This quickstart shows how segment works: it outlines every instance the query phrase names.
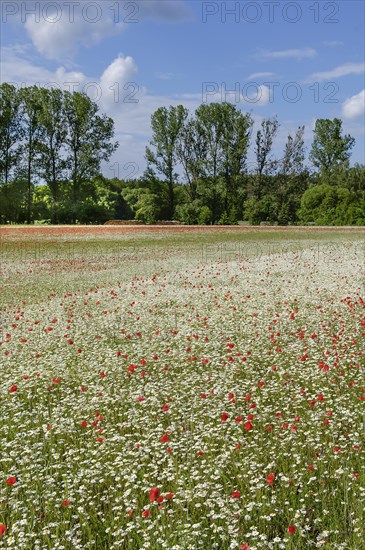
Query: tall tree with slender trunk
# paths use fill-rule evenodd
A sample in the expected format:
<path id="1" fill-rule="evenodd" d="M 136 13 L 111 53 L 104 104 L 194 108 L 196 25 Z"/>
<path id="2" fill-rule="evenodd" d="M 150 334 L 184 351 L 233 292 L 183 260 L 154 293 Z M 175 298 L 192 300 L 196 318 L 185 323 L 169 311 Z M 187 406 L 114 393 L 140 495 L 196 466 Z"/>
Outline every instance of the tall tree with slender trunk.
<path id="1" fill-rule="evenodd" d="M 179 137 L 177 148 L 177 157 L 183 168 L 187 184 L 187 187 L 190 198 L 193 202 L 197 197 L 197 192 L 198 182 L 204 172 L 203 168 L 207 152 L 207 143 L 201 134 L 196 118 L 190 118 L 186 120 Z"/>
<path id="2" fill-rule="evenodd" d="M 315 125 L 313 142 L 309 157 L 314 167 L 318 169 L 320 177 L 322 178 L 322 183 L 331 183 L 331 177 L 339 170 L 344 169 L 348 169 L 349 165 L 349 159 L 351 155 L 351 150 L 355 144 L 355 140 L 350 134 L 342 135 L 342 120 L 335 118 L 333 120 L 329 119 L 317 119 Z"/>
<path id="3" fill-rule="evenodd" d="M 101 161 L 108 161 L 118 146 L 117 142 L 113 143 L 114 131 L 114 121 L 105 115 L 98 115 L 98 105 L 85 94 L 76 92 L 64 92 L 64 104 L 67 127 L 66 143 L 67 147 L 67 159 L 73 191 L 72 218 L 74 224 L 76 222 L 78 205 L 81 198 L 80 193 L 81 186 L 84 181 L 100 174 Z"/>
<path id="4" fill-rule="evenodd" d="M 7 83 L 0 84 L 0 183 L 7 185 L 9 183 L 12 171 L 17 165 L 19 158 L 21 141 L 23 136 L 23 130 L 21 122 L 21 116 L 20 107 L 21 99 L 19 94 L 14 86 Z"/>
<path id="5" fill-rule="evenodd" d="M 37 171 L 39 159 L 40 145 L 42 130 L 39 121 L 39 114 L 41 110 L 40 88 L 36 86 L 33 86 L 21 89 L 19 93 L 21 101 L 22 124 L 24 137 L 21 149 L 22 155 L 22 171 L 25 175 L 27 186 L 26 213 L 26 220 L 29 225 L 32 221 L 32 201 L 34 185 L 34 181 Z"/>
<path id="6" fill-rule="evenodd" d="M 58 223 L 58 213 L 60 197 L 60 184 L 65 178 L 66 161 L 64 151 L 67 134 L 67 128 L 63 97 L 63 92 L 58 89 L 50 89 L 42 88 L 40 92 L 41 108 L 39 114 L 39 123 L 42 129 L 40 147 L 40 168 L 39 172 L 46 182 L 50 190 L 53 202 L 51 217 L 52 223 Z"/>
<path id="7" fill-rule="evenodd" d="M 256 176 L 255 194 L 257 199 L 260 200 L 262 196 L 264 175 L 272 173 L 275 169 L 277 165 L 276 161 L 272 158 L 271 154 L 273 143 L 279 128 L 279 123 L 276 117 L 269 119 L 264 119 L 261 124 L 261 128 L 256 133 L 255 149 L 256 163 L 257 163 Z"/>
<path id="8" fill-rule="evenodd" d="M 285 146 L 283 158 L 278 163 L 279 170 L 276 179 L 276 183 L 274 193 L 274 200 L 277 205 L 277 215 L 279 224 L 284 225 L 295 220 L 297 210 L 300 206 L 300 199 L 306 188 L 307 175 L 304 165 L 305 156 L 304 135 L 304 126 L 299 126 L 294 137 L 289 133 Z"/>
<path id="9" fill-rule="evenodd" d="M 180 135 L 183 129 L 184 123 L 188 115 L 188 110 L 181 105 L 178 106 L 162 107 L 156 110 L 151 117 L 152 137 L 150 143 L 150 147 L 146 147 L 146 158 L 149 168 L 155 167 L 159 173 L 165 177 L 168 186 L 169 204 L 169 218 L 173 218 L 175 206 L 174 190 L 174 186 L 177 180 L 176 168 L 178 161 L 177 149 Z"/>
<path id="10" fill-rule="evenodd" d="M 226 200 L 225 211 L 233 210 L 237 213 L 240 209 L 240 204 L 242 201 L 244 189 L 243 187 L 245 180 L 244 174 L 246 170 L 247 156 L 252 132 L 253 120 L 249 114 L 244 114 L 237 110 L 236 107 L 230 104 L 224 104 L 224 135 L 223 146 L 225 158 L 225 168 Z"/>

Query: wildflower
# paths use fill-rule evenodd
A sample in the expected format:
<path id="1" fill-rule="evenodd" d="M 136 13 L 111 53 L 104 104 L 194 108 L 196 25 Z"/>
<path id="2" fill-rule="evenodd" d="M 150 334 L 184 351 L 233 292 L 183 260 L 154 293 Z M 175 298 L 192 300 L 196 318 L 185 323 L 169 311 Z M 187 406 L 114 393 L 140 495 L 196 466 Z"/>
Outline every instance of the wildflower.
<path id="1" fill-rule="evenodd" d="M 275 478 L 275 474 L 274 473 L 270 473 L 269 475 L 268 473 L 266 480 L 269 485 L 272 485 Z"/>
<path id="2" fill-rule="evenodd" d="M 155 501 L 158 497 L 159 493 L 159 489 L 156 487 L 154 487 L 150 490 L 149 499 L 151 502 Z"/>
<path id="3" fill-rule="evenodd" d="M 15 484 L 17 482 L 17 478 L 13 476 L 10 476 L 10 477 L 6 479 L 6 483 L 11 486 Z"/>

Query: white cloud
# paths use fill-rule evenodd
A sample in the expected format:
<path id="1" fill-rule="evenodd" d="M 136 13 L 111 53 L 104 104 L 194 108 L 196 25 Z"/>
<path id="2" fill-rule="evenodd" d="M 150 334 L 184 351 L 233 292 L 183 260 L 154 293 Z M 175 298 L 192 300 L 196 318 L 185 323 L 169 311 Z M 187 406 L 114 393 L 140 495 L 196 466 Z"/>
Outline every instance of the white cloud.
<path id="1" fill-rule="evenodd" d="M 127 0 L 107 0 L 92 2 L 85 0 L 78 0 L 78 2 L 64 2 L 60 0 L 45 3 L 26 0 L 24 1 L 16 0 L 14 8 L 16 13 L 11 19 L 23 25 L 32 43 L 39 53 L 48 59 L 66 62 L 71 61 L 79 47 L 88 47 L 96 45 L 106 38 L 117 34 L 126 28 L 130 28 L 146 19 L 170 22 L 185 20 L 190 17 L 191 12 L 187 5 L 181 0 L 135 0 L 131 2 Z"/>
<path id="2" fill-rule="evenodd" d="M 345 118 L 352 119 L 357 118 L 365 115 L 365 89 L 357 94 L 345 100 L 342 106 L 342 113 Z"/>
<path id="3" fill-rule="evenodd" d="M 51 16 L 51 9 L 47 19 L 42 16 L 38 22 L 34 17 L 27 17 L 26 21 L 24 25 L 28 35 L 38 52 L 48 59 L 67 61 L 71 60 L 79 46 L 89 47 L 98 44 L 102 39 L 120 32 L 124 23 L 114 23 L 111 12 L 107 14 L 92 24 L 91 19 L 97 16 L 97 10 L 93 16 L 90 9 L 90 13 L 82 11 L 86 4 L 79 2 L 75 4 L 74 22 L 70 22 L 70 14 L 66 13 L 62 10 L 60 19 L 52 23 L 49 19 Z M 97 2 L 93 4 L 100 6 Z"/>
<path id="4" fill-rule="evenodd" d="M 258 56 L 265 59 L 278 59 L 295 58 L 293 59 L 311 58 L 315 57 L 317 54 L 316 50 L 312 48 L 303 48 L 301 49 L 291 49 L 275 51 L 265 51 L 259 52 Z"/>
<path id="5" fill-rule="evenodd" d="M 254 106 L 266 106 L 270 99 L 270 88 L 264 85 L 259 85 L 253 93 L 248 93 L 244 98 L 244 102 L 249 105 Z"/>
<path id="6" fill-rule="evenodd" d="M 102 102 L 104 107 L 106 108 L 114 102 L 118 103 L 124 100 L 128 102 L 128 97 L 132 101 L 140 90 L 139 86 L 135 81 L 135 77 L 138 71 L 137 67 L 132 57 L 128 56 L 124 57 L 120 54 L 104 71 L 100 78 L 100 87 L 102 91 Z"/>
<path id="7" fill-rule="evenodd" d="M 321 81 L 329 79 L 336 78 L 356 74 L 360 74 L 364 73 L 365 69 L 365 63 L 347 63 L 328 71 L 314 73 L 309 76 L 308 81 Z"/>
<path id="8" fill-rule="evenodd" d="M 89 76 L 80 71 L 66 70 L 64 66 L 60 66 L 53 72 L 33 63 L 30 59 L 19 55 L 11 48 L 1 48 L 2 66 L 2 77 L 3 81 L 11 82 L 18 87 L 36 85 L 51 87 L 58 87 L 65 90 L 83 92 L 87 93 L 91 99 L 99 104 L 101 110 L 114 110 L 117 106 L 119 110 L 127 109 L 137 102 L 139 97 L 145 93 L 145 89 L 136 82 L 137 67 L 132 57 L 120 55 L 113 60 L 100 76 Z M 20 79 L 18 74 L 22 75 Z"/>
<path id="9" fill-rule="evenodd" d="M 274 76 L 274 73 L 270 72 L 259 72 L 251 74 L 246 78 L 249 80 L 253 80 L 268 77 Z"/>

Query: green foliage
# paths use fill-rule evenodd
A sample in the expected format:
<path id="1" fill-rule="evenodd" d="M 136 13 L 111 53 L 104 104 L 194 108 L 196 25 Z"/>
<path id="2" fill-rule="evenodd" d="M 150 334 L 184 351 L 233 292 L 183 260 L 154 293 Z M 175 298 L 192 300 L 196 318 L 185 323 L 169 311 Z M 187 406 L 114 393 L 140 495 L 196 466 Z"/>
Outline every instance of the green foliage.
<path id="1" fill-rule="evenodd" d="M 205 205 L 201 209 L 199 213 L 198 220 L 198 224 L 201 225 L 208 225 L 211 223 L 212 219 L 212 212 L 209 207 Z"/>
<path id="2" fill-rule="evenodd" d="M 302 223 L 313 223 L 317 225 L 361 225 L 365 224 L 365 200 L 349 190 L 343 187 L 333 187 L 326 184 L 322 184 L 308 189 L 304 194 L 301 201 L 301 207 L 299 211 L 299 218 Z"/>
<path id="3" fill-rule="evenodd" d="M 194 200 L 194 201 L 177 205 L 176 210 L 176 218 L 180 221 L 190 225 L 195 225 L 199 223 L 199 216 L 202 209 L 202 205 L 200 200 Z"/>
<path id="4" fill-rule="evenodd" d="M 338 171 L 349 166 L 349 159 L 351 154 L 351 150 L 355 142 L 354 138 L 349 135 L 342 136 L 342 121 L 337 118 L 332 120 L 328 119 L 317 119 L 314 132 L 314 138 L 310 154 L 310 159 L 314 166 L 317 168 L 322 179 L 322 183 L 329 183 L 331 176 Z"/>

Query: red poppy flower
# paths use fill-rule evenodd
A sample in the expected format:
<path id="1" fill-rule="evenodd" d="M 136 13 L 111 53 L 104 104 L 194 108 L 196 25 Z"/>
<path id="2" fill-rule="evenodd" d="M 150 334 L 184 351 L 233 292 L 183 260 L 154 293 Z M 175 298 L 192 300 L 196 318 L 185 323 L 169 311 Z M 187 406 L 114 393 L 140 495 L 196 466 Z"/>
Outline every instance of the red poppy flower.
<path id="1" fill-rule="evenodd" d="M 165 404 L 162 406 L 162 410 L 165 412 L 169 410 L 169 405 Z"/>
<path id="2" fill-rule="evenodd" d="M 240 498 L 241 494 L 240 491 L 234 491 L 231 496 L 231 498 Z"/>
<path id="3" fill-rule="evenodd" d="M 100 437 L 96 440 L 100 443 L 102 443 L 104 440 L 104 438 Z"/>
<path id="4" fill-rule="evenodd" d="M 18 389 L 16 385 L 12 385 L 9 391 L 11 392 L 9 393 L 14 393 Z"/>
<path id="5" fill-rule="evenodd" d="M 168 442 L 169 440 L 169 438 L 167 434 L 166 433 L 160 438 L 160 442 Z"/>
<path id="6" fill-rule="evenodd" d="M 165 499 L 169 500 L 170 499 L 174 497 L 174 493 L 171 492 L 165 495 Z"/>
<path id="7" fill-rule="evenodd" d="M 288 528 L 288 532 L 289 534 L 293 534 L 297 531 L 296 530 L 295 526 L 291 525 L 290 524 Z"/>
<path id="8" fill-rule="evenodd" d="M 82 421 L 80 424 L 81 427 L 87 427 L 87 422 L 86 421 Z"/>
<path id="9" fill-rule="evenodd" d="M 274 473 L 270 473 L 269 475 L 268 473 L 266 480 L 269 485 L 272 485 L 275 478 L 275 474 Z"/>
<path id="10" fill-rule="evenodd" d="M 6 479 L 6 483 L 11 486 L 15 484 L 17 480 L 17 478 L 13 476 L 10 476 L 10 477 Z"/>
<path id="11" fill-rule="evenodd" d="M 6 532 L 6 528 L 7 529 L 5 524 L 0 524 L 0 537 Z"/>
<path id="12" fill-rule="evenodd" d="M 240 550 L 250 550 L 250 545 L 247 543 L 244 543 L 240 544 Z"/>
<path id="13" fill-rule="evenodd" d="M 62 506 L 68 507 L 70 503 L 70 502 L 69 500 L 65 500 L 62 502 Z"/>
<path id="14" fill-rule="evenodd" d="M 249 421 L 244 424 L 244 429 L 247 431 L 251 430 L 253 427 L 252 423 Z"/>
<path id="15" fill-rule="evenodd" d="M 151 515 L 151 514 L 150 510 L 145 510 L 142 512 L 142 516 L 145 517 L 150 517 Z"/>
<path id="16" fill-rule="evenodd" d="M 226 422 L 229 416 L 226 412 L 224 412 L 221 414 L 221 418 L 222 422 Z"/>
<path id="17" fill-rule="evenodd" d="M 156 501 L 159 495 L 159 489 L 156 487 L 154 487 L 150 490 L 149 499 L 151 502 Z"/>

